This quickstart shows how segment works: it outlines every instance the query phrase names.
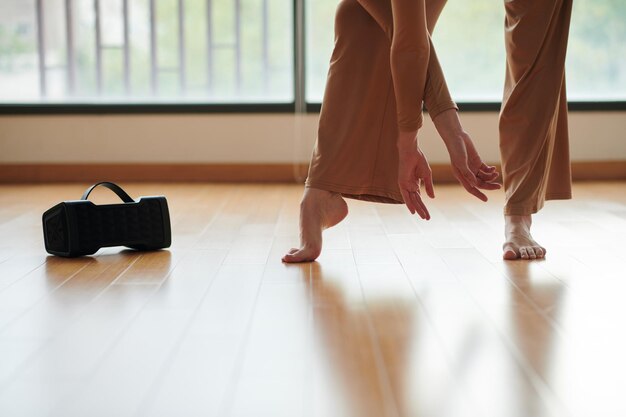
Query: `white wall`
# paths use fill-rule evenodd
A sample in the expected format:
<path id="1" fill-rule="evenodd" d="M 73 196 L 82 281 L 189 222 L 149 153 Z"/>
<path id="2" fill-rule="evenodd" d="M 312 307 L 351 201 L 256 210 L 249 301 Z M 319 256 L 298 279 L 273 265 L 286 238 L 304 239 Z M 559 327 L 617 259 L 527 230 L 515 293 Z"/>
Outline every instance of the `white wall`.
<path id="1" fill-rule="evenodd" d="M 211 114 L 205 115 L 114 115 L 92 116 L 0 116 L 0 163 L 83 163 L 87 162 L 110 163 L 276 163 L 307 162 L 315 139 L 318 114 L 297 116 L 286 114 Z M 626 112 L 570 112 L 571 157 L 573 161 L 626 161 Z M 461 114 L 465 128 L 473 137 L 484 159 L 490 162 L 498 162 L 497 112 L 479 112 Z M 431 163 L 447 162 L 447 154 L 431 123 L 426 121 L 420 142 Z"/>

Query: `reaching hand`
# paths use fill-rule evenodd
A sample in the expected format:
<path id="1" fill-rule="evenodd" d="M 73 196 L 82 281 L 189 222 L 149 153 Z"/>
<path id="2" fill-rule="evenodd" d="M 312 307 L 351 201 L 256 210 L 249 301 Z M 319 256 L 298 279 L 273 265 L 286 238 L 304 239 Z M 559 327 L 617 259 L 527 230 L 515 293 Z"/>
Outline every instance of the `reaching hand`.
<path id="1" fill-rule="evenodd" d="M 423 182 L 427 193 L 430 198 L 434 198 L 434 193 L 431 169 L 424 155 L 416 144 L 399 150 L 399 161 L 398 184 L 404 200 L 407 207 L 412 214 L 418 213 L 422 219 L 430 220 L 430 215 L 422 200 L 420 190 L 420 183 Z"/>
<path id="2" fill-rule="evenodd" d="M 469 193 L 484 201 L 488 200 L 487 196 L 478 189 L 495 190 L 501 188 L 500 184 L 495 182 L 499 175 L 495 166 L 489 166 L 484 163 L 480 157 L 469 135 L 463 133 L 451 140 L 444 140 L 449 153 L 455 177 Z"/>

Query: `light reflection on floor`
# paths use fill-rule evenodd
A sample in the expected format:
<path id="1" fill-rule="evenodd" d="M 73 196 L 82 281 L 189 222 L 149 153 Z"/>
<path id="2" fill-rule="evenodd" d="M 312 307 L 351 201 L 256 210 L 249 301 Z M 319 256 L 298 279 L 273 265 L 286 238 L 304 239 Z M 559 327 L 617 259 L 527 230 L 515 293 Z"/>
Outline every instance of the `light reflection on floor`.
<path id="1" fill-rule="evenodd" d="M 351 213 L 346 222 L 325 234 L 326 248 L 317 263 L 284 266 L 278 259 L 293 242 L 300 187 L 282 186 L 163 185 L 160 189 L 171 197 L 174 237 L 172 249 L 148 254 L 108 248 L 95 257 L 67 260 L 45 256 L 40 247 L 39 213 L 50 201 L 35 198 L 34 187 L 0 189 L 0 233 L 11 238 L 0 244 L 0 416 L 179 416 L 462 417 L 621 417 L 625 415 L 626 351 L 623 255 L 626 226 L 626 186 L 620 183 L 576 185 L 577 200 L 550 204 L 537 220 L 541 226 L 536 237 L 550 249 L 546 261 L 501 262 L 499 255 L 500 202 L 497 197 L 484 206 L 467 199 L 458 187 L 443 188 L 443 198 L 432 202 L 433 221 L 425 223 L 409 217 L 402 207 L 350 202 Z M 74 188 L 57 185 L 52 200 Z M 210 203 L 216 199 L 224 200 L 220 207 Z"/>

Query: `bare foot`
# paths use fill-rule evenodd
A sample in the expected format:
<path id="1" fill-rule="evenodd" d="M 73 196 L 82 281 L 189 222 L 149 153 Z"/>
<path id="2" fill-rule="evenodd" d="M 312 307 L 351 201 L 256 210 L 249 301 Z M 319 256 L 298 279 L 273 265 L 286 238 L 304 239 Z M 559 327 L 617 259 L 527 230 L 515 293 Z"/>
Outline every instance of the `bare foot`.
<path id="1" fill-rule="evenodd" d="M 322 247 L 322 231 L 335 225 L 342 221 L 348 215 L 348 208 L 346 203 L 340 194 L 314 188 L 306 188 L 304 194 L 300 207 L 300 248 L 292 248 L 282 259 L 283 262 L 292 263 L 313 261 L 320 255 Z"/>
<path id="2" fill-rule="evenodd" d="M 503 246 L 503 257 L 505 260 L 522 259 L 535 259 L 544 258 L 546 253 L 546 249 L 539 245 L 532 237 L 530 233 L 532 218 L 530 215 L 524 216 L 513 216 L 505 215 L 505 236 L 506 240 Z"/>

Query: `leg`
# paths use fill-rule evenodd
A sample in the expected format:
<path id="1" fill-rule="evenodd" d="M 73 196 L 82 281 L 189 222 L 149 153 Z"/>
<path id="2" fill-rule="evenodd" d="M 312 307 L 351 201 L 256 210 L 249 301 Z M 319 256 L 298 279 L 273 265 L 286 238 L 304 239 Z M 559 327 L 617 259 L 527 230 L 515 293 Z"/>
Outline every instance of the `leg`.
<path id="1" fill-rule="evenodd" d="M 396 103 L 390 67 L 390 51 L 393 32 L 393 19 L 390 1 L 362 0 L 342 0 L 338 6 L 335 21 L 335 47 L 332 55 L 320 117 L 317 142 L 312 157 L 306 186 L 336 192 L 348 197 L 370 201 L 390 203 L 404 203 L 397 185 L 398 156 L 395 140 L 398 134 L 396 115 Z M 431 118 L 446 110 L 457 108 L 451 99 L 434 50 L 431 50 L 425 92 Z M 425 4 L 428 29 L 432 30 L 446 0 L 427 0 Z M 353 158 L 355 149 L 359 149 L 359 158 Z"/>
<path id="2" fill-rule="evenodd" d="M 340 194 L 324 190 L 313 188 L 305 188 L 300 210 L 300 234 L 301 246 L 298 248 L 292 248 L 282 259 L 286 263 L 306 262 L 313 261 L 320 255 L 322 247 L 322 231 L 335 225 L 342 221 L 348 215 L 348 208 L 346 203 Z"/>
<path id="3" fill-rule="evenodd" d="M 571 191 L 567 128 L 567 114 L 564 78 L 564 68 L 571 12 L 572 0 L 533 0 L 529 1 L 514 0 L 506 2 L 505 41 L 507 53 L 507 69 L 504 96 L 500 119 L 500 145 L 506 201 L 505 206 L 505 230 L 504 259 L 535 259 L 545 256 L 545 249 L 535 242 L 530 233 L 532 221 L 531 215 L 542 209 L 545 199 L 570 198 Z"/>
<path id="4" fill-rule="evenodd" d="M 340 222 L 347 215 L 348 209 L 343 196 L 378 202 L 403 203 L 402 198 L 397 186 L 397 179 L 392 172 L 381 171 L 381 167 L 398 156 L 379 150 L 379 143 L 397 135 L 397 128 L 389 63 L 389 42 L 377 25 L 356 0 L 342 0 L 338 6 L 335 18 L 335 45 L 331 59 L 320 117 L 317 140 L 313 153 L 300 210 L 300 247 L 292 249 L 282 259 L 286 262 L 302 262 L 314 260 L 321 252 L 323 230 Z M 359 157 L 354 158 L 356 149 L 359 153 Z"/>
<path id="5" fill-rule="evenodd" d="M 335 20 L 335 44 L 331 59 L 320 115 L 317 139 L 311 161 L 306 186 L 335 192 L 348 197 L 371 201 L 393 203 L 404 203 L 397 185 L 397 172 L 384 167 L 397 166 L 397 152 L 394 140 L 398 135 L 395 103 L 390 66 L 390 41 L 372 18 L 356 0 L 342 0 L 337 9 Z M 358 149 L 358 159 L 354 154 Z"/>
<path id="6" fill-rule="evenodd" d="M 392 23 L 391 6 L 385 2 L 378 2 L 384 6 L 374 17 L 354 0 L 341 0 L 337 10 L 335 24 L 335 47 L 332 55 L 319 124 L 318 137 L 313 153 L 301 208 L 300 224 L 301 242 L 300 248 L 293 248 L 282 260 L 286 262 L 300 262 L 313 260 L 320 254 L 322 243 L 322 230 L 339 222 L 347 215 L 347 206 L 341 196 L 386 203 L 404 203 L 397 186 L 397 168 L 398 160 L 397 149 L 393 140 L 397 135 L 396 106 L 389 63 L 390 40 Z M 432 102 L 445 103 L 440 108 L 456 108 L 450 97 L 443 77 L 432 76 L 429 72 L 426 93 L 429 94 L 428 84 L 438 85 L 431 92 L 437 91 L 442 97 Z M 431 32 L 446 0 L 427 0 L 426 7 L 428 26 Z M 435 64 L 435 70 L 439 67 L 435 57 L 435 61 L 429 61 L 429 70 Z M 353 158 L 354 149 L 359 149 L 359 158 Z"/>

